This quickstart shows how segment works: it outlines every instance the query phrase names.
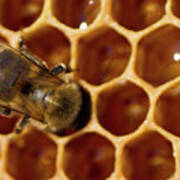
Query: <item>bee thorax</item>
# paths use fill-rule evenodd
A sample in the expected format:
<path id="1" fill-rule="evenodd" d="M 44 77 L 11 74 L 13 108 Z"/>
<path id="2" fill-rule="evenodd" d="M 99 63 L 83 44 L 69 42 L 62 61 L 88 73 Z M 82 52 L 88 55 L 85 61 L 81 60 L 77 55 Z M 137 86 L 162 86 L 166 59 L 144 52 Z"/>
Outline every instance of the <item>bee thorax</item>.
<path id="1" fill-rule="evenodd" d="M 48 124 L 51 130 L 55 131 L 62 130 L 62 129 L 70 127 L 76 119 L 80 111 L 82 102 L 82 97 L 80 89 L 77 84 L 71 83 L 67 83 L 69 84 L 64 84 L 60 86 L 51 94 L 45 97 L 46 110 L 45 111 L 45 120 Z"/>

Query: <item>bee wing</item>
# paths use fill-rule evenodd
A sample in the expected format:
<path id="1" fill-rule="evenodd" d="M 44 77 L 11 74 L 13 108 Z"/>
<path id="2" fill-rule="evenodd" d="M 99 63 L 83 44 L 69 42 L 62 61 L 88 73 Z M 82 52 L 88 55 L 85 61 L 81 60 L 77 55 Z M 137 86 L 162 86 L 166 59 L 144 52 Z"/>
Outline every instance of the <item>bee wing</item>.
<path id="1" fill-rule="evenodd" d="M 38 92 L 34 93 L 34 97 L 31 97 L 31 90 L 38 89 L 43 87 L 52 89 L 60 84 L 60 80 L 49 73 L 49 71 L 37 64 L 39 63 L 33 61 L 31 56 L 22 54 L 18 51 L 12 48 L 0 45 L 0 105 L 2 104 L 3 106 L 8 107 L 17 111 L 35 118 L 36 119 L 43 119 L 42 115 L 43 113 L 39 106 L 40 102 L 33 104 L 37 95 L 37 102 L 42 100 L 40 96 L 43 95 Z"/>

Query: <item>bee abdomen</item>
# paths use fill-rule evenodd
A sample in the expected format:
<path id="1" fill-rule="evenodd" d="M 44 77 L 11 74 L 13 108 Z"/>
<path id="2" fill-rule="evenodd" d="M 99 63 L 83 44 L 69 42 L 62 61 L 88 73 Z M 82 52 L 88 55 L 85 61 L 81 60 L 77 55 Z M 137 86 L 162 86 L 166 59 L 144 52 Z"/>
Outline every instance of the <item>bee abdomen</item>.
<path id="1" fill-rule="evenodd" d="M 25 61 L 23 61 L 22 57 L 21 57 L 17 55 L 12 51 L 8 49 L 6 49 L 0 52 L 0 98 L 5 101 L 10 101 L 13 97 L 15 94 L 13 90 L 16 85 L 16 83 L 21 75 L 25 73 L 25 71 L 27 75 L 28 65 Z"/>

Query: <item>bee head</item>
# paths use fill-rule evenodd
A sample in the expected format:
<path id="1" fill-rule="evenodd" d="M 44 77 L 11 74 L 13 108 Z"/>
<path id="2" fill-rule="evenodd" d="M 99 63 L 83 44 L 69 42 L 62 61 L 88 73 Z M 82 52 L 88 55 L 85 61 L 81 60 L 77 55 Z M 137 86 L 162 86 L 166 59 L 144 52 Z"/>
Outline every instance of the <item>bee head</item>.
<path id="1" fill-rule="evenodd" d="M 53 93 L 46 97 L 45 102 L 46 102 L 45 115 L 45 120 L 48 124 L 49 128 L 53 131 L 57 131 L 69 128 L 75 121 L 81 109 L 82 101 L 82 96 L 81 91 L 78 85 L 74 83 L 69 83 L 67 84 L 63 84 L 58 87 Z"/>

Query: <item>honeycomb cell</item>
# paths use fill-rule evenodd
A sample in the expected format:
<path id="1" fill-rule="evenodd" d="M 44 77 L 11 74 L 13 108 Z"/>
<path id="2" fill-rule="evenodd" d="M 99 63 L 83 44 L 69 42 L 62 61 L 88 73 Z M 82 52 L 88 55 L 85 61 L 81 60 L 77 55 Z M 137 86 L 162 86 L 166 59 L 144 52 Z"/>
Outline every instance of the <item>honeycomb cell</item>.
<path id="1" fill-rule="evenodd" d="M 63 158 L 63 168 L 67 176 L 72 180 L 103 180 L 110 176 L 114 169 L 114 154 L 115 149 L 114 147 L 108 140 L 101 136 L 95 133 L 89 133 L 82 135 L 71 140 L 65 147 L 65 152 Z"/>
<path id="2" fill-rule="evenodd" d="M 56 144 L 44 134 L 41 132 L 34 129 L 29 130 L 26 134 L 21 134 L 11 140 L 8 145 L 6 162 L 5 166 L 8 173 L 17 180 L 44 180 L 49 178 L 53 176 L 56 170 L 55 163 L 56 163 L 56 159 L 57 149 Z"/>
<path id="3" fill-rule="evenodd" d="M 180 1 L 178 0 L 172 0 L 172 10 L 175 15 L 179 18 L 180 18 Z"/>
<path id="4" fill-rule="evenodd" d="M 100 0 L 68 0 L 64 1 L 54 0 L 52 3 L 52 7 L 54 15 L 56 16 L 58 20 L 70 27 L 75 28 L 86 29 L 88 25 L 92 23 L 96 17 L 100 10 Z"/>
<path id="5" fill-rule="evenodd" d="M 77 76 L 81 78 L 94 85 L 99 85 L 113 79 L 114 78 L 122 74 L 126 67 L 127 66 L 131 51 L 131 47 L 128 41 L 122 36 L 118 34 L 113 30 L 108 28 L 104 28 L 91 33 L 84 37 L 79 41 L 77 53 L 78 53 L 77 63 L 77 67 L 79 70 L 79 72 L 77 72 Z"/>
<path id="6" fill-rule="evenodd" d="M 153 32 L 152 32 L 141 40 L 138 46 L 136 69 L 137 74 L 146 81 L 150 83 L 154 86 L 158 86 L 171 80 L 175 78 L 180 75 L 180 41 L 180 30 L 177 28 L 171 25 L 167 25 L 158 29 Z"/>
<path id="7" fill-rule="evenodd" d="M 173 155 L 173 151 L 171 143 L 159 134 L 155 132 L 151 131 L 152 132 L 147 132 L 142 135 L 131 140 L 124 148 L 122 155 L 122 170 L 127 180 L 164 180 L 171 176 L 174 173 L 175 169 L 175 161 Z"/>
<path id="8" fill-rule="evenodd" d="M 172 133 L 177 136 L 180 136 L 180 113 L 179 109 L 180 105 L 180 83 L 170 88 L 162 94 L 159 98 L 157 102 L 155 114 L 155 120 L 157 123 L 158 124 L 168 131 Z"/>
<path id="9" fill-rule="evenodd" d="M 112 87 L 107 90 L 105 90 L 99 95 L 97 105 L 98 118 L 101 125 L 106 129 L 112 133 L 116 135 L 124 135 L 132 132 L 136 130 L 143 122 L 146 116 L 148 110 L 149 104 L 149 102 L 147 94 L 140 88 L 133 84 L 126 81 L 118 85 Z"/>
<path id="10" fill-rule="evenodd" d="M 2 1 L 0 4 L 0 23 L 7 28 L 16 31 L 23 28 L 24 27 L 26 27 L 32 24 L 39 16 L 42 10 L 44 0 L 0 0 Z"/>
<path id="11" fill-rule="evenodd" d="M 115 20 L 121 25 L 127 28 L 128 29 L 136 31 L 141 30 L 156 22 L 161 19 L 161 18 L 165 13 L 165 6 L 166 0 L 112 0 L 112 15 Z"/>
<path id="12" fill-rule="evenodd" d="M 13 130 L 15 127 L 16 122 L 19 120 L 20 120 L 20 114 L 14 113 L 13 114 L 11 117 L 1 116 L 0 114 L 0 134 L 8 134 L 12 132 L 13 132 Z"/>
<path id="13" fill-rule="evenodd" d="M 24 37 L 25 39 L 25 43 L 32 53 L 33 53 L 41 58 L 46 61 L 50 68 L 55 66 L 59 63 L 62 62 L 66 64 L 68 64 L 70 60 L 70 44 L 68 40 L 63 33 L 62 33 L 56 29 L 49 26 L 41 26 L 41 28 L 40 28 L 34 32 L 28 34 L 28 37 Z M 46 38 L 49 37 L 51 38 Z"/>

